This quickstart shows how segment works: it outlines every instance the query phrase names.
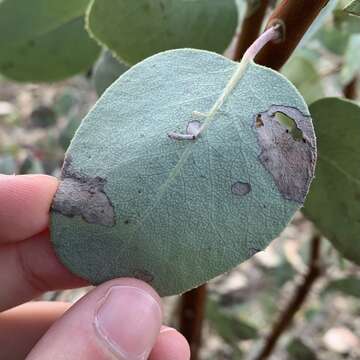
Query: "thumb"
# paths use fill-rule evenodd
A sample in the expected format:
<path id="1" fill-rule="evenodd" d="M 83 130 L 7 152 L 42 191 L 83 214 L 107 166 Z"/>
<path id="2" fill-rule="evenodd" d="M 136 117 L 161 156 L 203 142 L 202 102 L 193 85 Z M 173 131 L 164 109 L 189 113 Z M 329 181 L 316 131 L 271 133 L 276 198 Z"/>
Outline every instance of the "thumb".
<path id="1" fill-rule="evenodd" d="M 147 359 L 160 331 L 162 316 L 160 298 L 150 286 L 140 280 L 123 278 L 110 281 L 99 286 L 93 290 L 68 310 L 49 330 L 41 339 L 28 356 L 28 360 L 38 360 L 47 359 L 59 360 L 65 358 L 71 360 L 101 360 L 110 359 L 133 360 Z"/>

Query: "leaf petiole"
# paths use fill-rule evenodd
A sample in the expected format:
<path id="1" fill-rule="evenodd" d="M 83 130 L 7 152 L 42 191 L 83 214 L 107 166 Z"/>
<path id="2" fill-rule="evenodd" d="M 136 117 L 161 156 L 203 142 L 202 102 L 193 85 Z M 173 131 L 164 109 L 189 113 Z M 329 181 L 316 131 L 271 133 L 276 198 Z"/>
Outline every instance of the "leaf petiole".
<path id="1" fill-rule="evenodd" d="M 211 108 L 209 112 L 203 113 L 196 111 L 194 111 L 192 115 L 198 117 L 204 117 L 205 121 L 201 125 L 196 127 L 189 125 L 185 134 L 181 133 L 173 132 L 168 133 L 168 135 L 171 139 L 178 140 L 196 140 L 207 128 L 216 113 L 239 82 L 243 75 L 249 63 L 253 62 L 255 57 L 259 52 L 268 42 L 280 39 L 281 37 L 281 32 L 280 25 L 276 24 L 268 29 L 257 38 L 254 42 L 247 50 L 241 60 L 238 64 L 234 73 L 228 82 L 222 93 Z"/>

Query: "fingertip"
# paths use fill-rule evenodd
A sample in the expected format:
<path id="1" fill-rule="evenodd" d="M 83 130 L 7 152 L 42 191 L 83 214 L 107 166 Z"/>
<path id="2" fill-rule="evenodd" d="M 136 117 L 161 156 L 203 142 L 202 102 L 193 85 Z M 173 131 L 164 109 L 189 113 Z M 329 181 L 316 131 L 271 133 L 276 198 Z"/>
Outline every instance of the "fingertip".
<path id="1" fill-rule="evenodd" d="M 108 281 L 98 286 L 97 289 L 99 291 L 106 291 L 111 288 L 115 286 L 128 286 L 137 288 L 142 290 L 150 295 L 157 303 L 161 309 L 161 313 L 162 311 L 162 303 L 161 299 L 159 295 L 154 288 L 147 283 L 141 280 L 135 278 L 131 278 L 126 277 L 122 278 L 119 278 L 111 280 Z"/>
<path id="2" fill-rule="evenodd" d="M 42 231 L 48 226 L 49 218 L 49 212 L 53 198 L 58 186 L 58 180 L 54 177 L 46 175 L 21 175 L 15 176 L 0 176 L 0 233 L 2 242 L 11 242 L 23 240 L 32 236 Z"/>
<path id="3" fill-rule="evenodd" d="M 159 336 L 148 360 L 189 360 L 191 356 L 189 344 L 183 335 L 173 328 L 167 327 L 163 327 L 160 332 Z"/>
<path id="4" fill-rule="evenodd" d="M 66 345 L 69 358 L 75 358 L 91 360 L 97 360 L 108 359 L 111 353 L 118 359 L 135 359 L 146 358 L 153 348 L 160 332 L 162 317 L 162 311 L 160 297 L 148 284 L 136 279 L 123 278 L 109 281 L 100 285 L 85 296 L 73 306 L 69 310 L 48 332 L 40 341 L 33 350 L 29 358 L 38 360 L 51 358 L 55 360 L 59 358 L 50 356 L 59 353 Z M 76 338 L 77 342 L 68 343 L 69 337 Z"/>

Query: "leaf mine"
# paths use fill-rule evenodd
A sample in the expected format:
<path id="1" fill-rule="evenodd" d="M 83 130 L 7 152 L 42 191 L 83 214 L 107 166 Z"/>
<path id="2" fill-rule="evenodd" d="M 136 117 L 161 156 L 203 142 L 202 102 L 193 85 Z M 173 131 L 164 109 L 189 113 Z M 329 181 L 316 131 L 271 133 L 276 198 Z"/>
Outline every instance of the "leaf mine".
<path id="1" fill-rule="evenodd" d="M 239 196 L 243 196 L 247 194 L 251 191 L 251 184 L 239 181 L 237 182 L 236 182 L 232 185 L 231 190 L 233 194 Z"/>
<path id="2" fill-rule="evenodd" d="M 53 201 L 52 210 L 68 217 L 81 216 L 87 223 L 113 227 L 116 222 L 114 209 L 104 190 L 106 179 L 99 177 L 92 178 L 81 174 L 74 169 L 71 165 L 71 157 L 68 157 L 64 164 L 61 181 Z"/>
<path id="3" fill-rule="evenodd" d="M 258 143 L 261 148 L 259 159 L 262 164 L 271 174 L 279 191 L 285 199 L 303 203 L 314 174 L 315 167 L 316 151 L 315 138 L 309 116 L 305 116 L 296 108 L 277 105 L 272 105 L 268 111 L 256 115 L 255 126 Z M 284 114 L 289 118 L 293 120 L 295 124 L 294 128 L 298 130 L 296 137 L 281 120 L 276 117 L 278 113 Z M 298 141 L 299 131 L 302 135 L 302 141 Z"/>

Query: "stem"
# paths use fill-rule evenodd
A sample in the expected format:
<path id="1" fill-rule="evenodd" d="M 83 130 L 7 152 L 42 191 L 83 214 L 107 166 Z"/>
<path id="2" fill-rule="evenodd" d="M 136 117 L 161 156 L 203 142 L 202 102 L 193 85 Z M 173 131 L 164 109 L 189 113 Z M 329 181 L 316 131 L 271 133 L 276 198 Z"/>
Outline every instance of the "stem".
<path id="1" fill-rule="evenodd" d="M 191 360 L 197 360 L 199 351 L 201 344 L 201 339 L 202 327 L 205 311 L 206 294 L 207 292 L 206 285 L 203 285 L 186 293 L 182 295 L 181 300 L 180 309 L 180 313 L 179 330 L 185 337 L 189 343 L 191 351 Z"/>
<path id="2" fill-rule="evenodd" d="M 305 275 L 301 284 L 297 288 L 295 292 L 276 322 L 275 322 L 271 331 L 265 342 L 264 346 L 254 360 L 265 360 L 271 355 L 281 335 L 290 325 L 295 315 L 305 301 L 314 283 L 321 274 L 322 273 L 322 269 L 320 265 L 320 259 L 321 239 L 320 235 L 315 235 L 311 241 L 311 249 L 310 260 L 307 273 Z"/>
<path id="3" fill-rule="evenodd" d="M 357 76 L 354 76 L 352 80 L 343 88 L 344 97 L 354 100 L 357 99 L 357 80 L 358 80 Z"/>
<path id="4" fill-rule="evenodd" d="M 272 41 L 279 40 L 281 36 L 281 25 L 277 24 L 276 24 L 267 29 L 267 30 L 258 37 L 246 51 L 244 54 L 239 66 L 239 68 L 242 63 L 244 63 L 248 64 L 249 62 L 254 60 L 254 59 L 257 55 L 266 45 Z"/>
<path id="5" fill-rule="evenodd" d="M 274 25 L 268 29 L 256 39 L 256 40 L 247 50 L 242 58 L 241 62 L 237 66 L 234 73 L 226 85 L 221 95 L 215 102 L 209 112 L 205 113 L 194 112 L 194 115 L 204 117 L 205 120 L 200 127 L 196 128 L 192 127 L 193 130 L 185 134 L 173 132 L 168 133 L 168 135 L 171 139 L 178 140 L 195 140 L 207 129 L 218 110 L 223 104 L 241 79 L 247 67 L 254 59 L 260 50 L 269 42 L 280 38 L 281 34 L 279 25 Z"/>
<path id="6" fill-rule="evenodd" d="M 256 39 L 258 37 L 264 19 L 265 13 L 269 3 L 269 0 L 260 0 L 255 9 L 252 9 L 248 4 L 247 13 L 243 22 L 239 36 L 237 41 L 234 55 L 233 60 L 240 61 L 246 51 Z"/>
<path id="7" fill-rule="evenodd" d="M 300 41 L 307 30 L 316 18 L 319 13 L 329 0 L 283 0 L 276 8 L 270 17 L 268 22 L 267 27 L 271 26 L 275 23 L 279 23 L 283 24 L 285 31 L 283 41 L 276 43 L 272 43 L 265 46 L 256 58 L 256 62 L 260 64 L 274 69 L 278 71 L 288 59 L 297 46 Z"/>

